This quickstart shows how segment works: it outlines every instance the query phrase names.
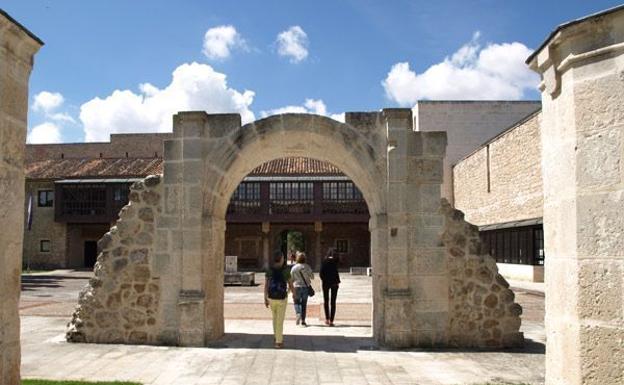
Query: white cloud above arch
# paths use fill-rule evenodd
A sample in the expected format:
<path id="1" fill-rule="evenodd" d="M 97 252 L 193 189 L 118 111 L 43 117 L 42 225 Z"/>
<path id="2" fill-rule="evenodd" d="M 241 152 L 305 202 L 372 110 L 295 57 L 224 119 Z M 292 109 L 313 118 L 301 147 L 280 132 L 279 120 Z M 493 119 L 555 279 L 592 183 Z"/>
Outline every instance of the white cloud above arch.
<path id="1" fill-rule="evenodd" d="M 64 103 L 64 99 L 63 95 L 57 92 L 42 91 L 33 96 L 33 102 L 31 106 L 32 110 L 36 112 L 41 112 L 46 114 L 51 113 L 58 108 Z"/>
<path id="2" fill-rule="evenodd" d="M 401 106 L 412 106 L 420 99 L 443 100 L 515 100 L 524 98 L 527 91 L 536 89 L 539 80 L 538 75 L 528 69 L 524 61 L 533 51 L 520 42 L 494 44 L 489 42 L 483 48 L 479 42 L 480 34 L 476 31 L 471 41 L 464 45 L 449 57 L 419 73 L 411 69 L 408 62 L 401 62 L 394 64 L 382 83 L 387 97 Z"/>
<path id="3" fill-rule="evenodd" d="M 261 111 L 260 115 L 262 118 L 273 115 L 289 113 L 300 113 L 315 114 L 329 117 L 340 122 L 345 122 L 345 113 L 336 113 L 334 114 L 328 113 L 326 105 L 322 99 L 312 99 L 308 98 L 302 105 L 288 105 L 274 109 Z"/>
<path id="4" fill-rule="evenodd" d="M 45 122 L 36 126 L 29 130 L 27 137 L 27 143 L 32 144 L 39 144 L 58 143 L 62 142 L 62 138 L 61 131 L 60 127 L 56 124 L 51 122 Z"/>
<path id="5" fill-rule="evenodd" d="M 233 25 L 222 25 L 208 29 L 204 35 L 202 52 L 208 59 L 215 60 L 223 60 L 229 58 L 233 50 L 238 49 L 247 50 L 247 43 Z"/>
<path id="6" fill-rule="evenodd" d="M 300 26 L 295 25 L 279 33 L 276 39 L 277 49 L 278 55 L 288 58 L 292 63 L 298 63 L 306 59 L 309 53 L 308 49 L 309 41 L 307 34 Z"/>
<path id="7" fill-rule="evenodd" d="M 255 93 L 249 90 L 239 91 L 228 86 L 225 74 L 217 72 L 210 65 L 192 62 L 180 65 L 173 72 L 170 84 L 163 88 L 159 88 L 149 83 L 139 84 L 139 92 L 128 90 L 116 90 L 105 98 L 96 97 L 81 105 L 79 116 L 83 126 L 86 141 L 108 141 L 110 133 L 157 132 L 170 132 L 172 128 L 172 116 L 179 111 L 192 110 L 204 110 L 210 113 L 240 113 L 243 121 L 248 122 L 254 120 L 254 114 L 250 109 Z"/>

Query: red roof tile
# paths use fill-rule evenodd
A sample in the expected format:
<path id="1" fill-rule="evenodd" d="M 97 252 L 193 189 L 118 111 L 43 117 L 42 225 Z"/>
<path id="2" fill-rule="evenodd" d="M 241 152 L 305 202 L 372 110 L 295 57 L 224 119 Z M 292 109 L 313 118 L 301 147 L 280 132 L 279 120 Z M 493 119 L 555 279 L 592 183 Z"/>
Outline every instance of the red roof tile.
<path id="1" fill-rule="evenodd" d="M 302 157 L 291 157 L 278 159 L 264 163 L 251 171 L 250 175 L 343 175 L 343 173 L 336 167 L 332 164 L 314 159 Z"/>
<path id="2" fill-rule="evenodd" d="M 121 178 L 142 177 L 163 172 L 163 158 L 90 158 L 86 159 L 67 158 L 63 159 L 51 159 L 26 163 L 26 175 L 27 179 L 102 178 Z M 253 170 L 250 174 L 255 176 L 266 175 L 280 176 L 291 175 L 344 175 L 341 171 L 330 163 L 303 157 L 280 158 L 264 163 Z"/>
<path id="3" fill-rule="evenodd" d="M 26 164 L 26 177 L 30 179 L 52 179 L 75 178 L 120 178 L 143 177 L 153 174 L 162 173 L 163 158 L 100 158 L 82 159 L 68 158 L 66 159 L 54 159 L 30 162 Z"/>

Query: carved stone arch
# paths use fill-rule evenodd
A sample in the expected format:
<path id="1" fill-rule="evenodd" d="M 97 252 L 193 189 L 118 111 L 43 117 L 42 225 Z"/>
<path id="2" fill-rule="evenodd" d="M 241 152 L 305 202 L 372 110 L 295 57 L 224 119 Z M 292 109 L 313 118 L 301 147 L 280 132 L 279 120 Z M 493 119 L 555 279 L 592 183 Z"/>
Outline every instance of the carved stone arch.
<path id="1" fill-rule="evenodd" d="M 521 311 L 506 283 L 497 273 L 494 260 L 482 252 L 477 230 L 463 220 L 463 215 L 440 201 L 446 133 L 413 131 L 411 109 L 387 109 L 380 112 L 347 113 L 345 124 L 320 116 L 305 114 L 276 115 L 242 126 L 239 114 L 207 114 L 203 112 L 182 112 L 175 115 L 173 137 L 165 142 L 164 175 L 147 178 L 131 187 L 130 204 L 122 210 L 118 221 L 100 241 L 100 253 L 95 269 L 96 276 L 82 294 L 68 331 L 70 341 L 141 343 L 192 346 L 204 346 L 224 334 L 223 299 L 225 212 L 234 189 L 249 172 L 266 161 L 289 156 L 304 156 L 332 163 L 352 179 L 362 192 L 369 207 L 373 280 L 373 336 L 379 344 L 392 347 L 429 346 L 499 347 L 516 345 L 522 341 L 519 315 Z"/>

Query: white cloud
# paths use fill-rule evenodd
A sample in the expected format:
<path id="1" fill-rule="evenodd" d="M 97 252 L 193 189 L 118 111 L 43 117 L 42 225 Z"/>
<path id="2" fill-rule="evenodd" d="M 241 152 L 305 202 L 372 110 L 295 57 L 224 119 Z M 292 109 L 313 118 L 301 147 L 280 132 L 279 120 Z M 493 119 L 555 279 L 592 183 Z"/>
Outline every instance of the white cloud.
<path id="1" fill-rule="evenodd" d="M 204 36 L 203 49 L 203 53 L 208 59 L 219 60 L 227 59 L 231 55 L 231 51 L 236 48 L 246 49 L 246 42 L 232 25 L 223 25 L 208 29 Z"/>
<path id="2" fill-rule="evenodd" d="M 263 118 L 268 116 L 289 113 L 301 113 L 314 114 L 326 116 L 338 121 L 343 122 L 345 121 L 345 113 L 337 114 L 328 114 L 326 104 L 320 99 L 306 99 L 303 105 L 290 105 L 270 110 L 262 111 L 260 114 Z"/>
<path id="3" fill-rule="evenodd" d="M 46 91 L 42 91 L 34 96 L 34 101 L 32 105 L 33 111 L 39 112 L 50 113 L 54 110 L 61 106 L 64 102 L 64 97 L 59 93 Z"/>
<path id="4" fill-rule="evenodd" d="M 27 142 L 31 144 L 61 143 L 61 133 L 59 127 L 53 123 L 45 122 L 32 128 L 28 134 L 27 138 Z"/>
<path id="5" fill-rule="evenodd" d="M 506 99 L 522 99 L 527 90 L 535 89 L 538 83 L 538 75 L 529 70 L 524 61 L 533 52 L 523 44 L 518 42 L 497 44 L 487 44 L 483 49 L 478 42 L 480 36 L 477 31 L 471 41 L 463 46 L 450 57 L 446 57 L 442 62 L 433 65 L 420 74 L 410 69 L 409 63 L 403 62 L 394 64 L 382 84 L 388 98 L 403 106 L 411 106 L 421 99 L 489 100 Z"/>
<path id="6" fill-rule="evenodd" d="M 70 115 L 68 113 L 62 112 L 58 112 L 60 113 L 55 113 L 48 115 L 49 118 L 55 121 L 60 122 L 72 123 L 76 123 L 75 119 Z"/>
<path id="7" fill-rule="evenodd" d="M 240 113 L 244 122 L 248 122 L 254 120 L 254 114 L 249 108 L 253 101 L 255 92 L 247 90 L 240 92 L 227 86 L 225 74 L 217 72 L 209 65 L 194 63 L 184 63 L 173 71 L 171 83 L 162 89 L 146 82 L 139 86 L 140 94 L 129 90 L 116 90 L 104 99 L 97 97 L 83 104 L 80 109 L 80 119 L 84 127 L 85 141 L 108 141 L 110 133 L 131 132 L 170 132 L 172 128 L 172 115 L 179 111 L 192 110 L 204 110 L 210 113 L 222 113 L 229 112 Z"/>
<path id="8" fill-rule="evenodd" d="M 289 57 L 290 62 L 297 63 L 305 59 L 308 55 L 308 48 L 309 42 L 306 32 L 299 26 L 293 26 L 288 29 L 279 33 L 276 40 L 279 55 L 282 56 Z"/>

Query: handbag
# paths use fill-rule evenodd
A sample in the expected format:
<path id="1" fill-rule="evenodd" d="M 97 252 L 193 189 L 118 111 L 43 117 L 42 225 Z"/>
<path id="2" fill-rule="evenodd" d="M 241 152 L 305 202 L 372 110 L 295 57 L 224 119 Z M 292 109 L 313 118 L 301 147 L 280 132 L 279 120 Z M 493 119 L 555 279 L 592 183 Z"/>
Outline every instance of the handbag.
<path id="1" fill-rule="evenodd" d="M 308 283 L 300 270 L 299 272 L 300 276 L 304 282 L 308 291 L 308 297 L 312 297 L 315 295 L 315 291 L 311 285 L 309 284 Z"/>

